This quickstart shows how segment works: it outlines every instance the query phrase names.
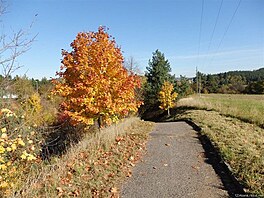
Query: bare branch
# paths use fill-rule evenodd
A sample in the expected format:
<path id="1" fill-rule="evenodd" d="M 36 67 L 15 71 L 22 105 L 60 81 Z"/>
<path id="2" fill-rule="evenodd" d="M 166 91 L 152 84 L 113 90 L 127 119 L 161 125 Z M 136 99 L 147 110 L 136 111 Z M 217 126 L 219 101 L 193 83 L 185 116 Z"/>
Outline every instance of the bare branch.
<path id="1" fill-rule="evenodd" d="M 141 72 L 139 68 L 138 64 L 135 60 L 134 57 L 131 56 L 125 60 L 124 66 L 130 74 L 139 74 L 137 75 L 141 74 Z"/>
<path id="2" fill-rule="evenodd" d="M 0 0 L 0 16 L 6 13 L 7 9 L 6 1 L 2 0 Z"/>
<path id="3" fill-rule="evenodd" d="M 18 63 L 17 62 L 17 58 L 26 52 L 30 49 L 32 44 L 35 40 L 37 35 L 36 35 L 32 37 L 29 33 L 33 25 L 34 21 L 33 19 L 33 21 L 29 26 L 27 29 L 21 29 L 17 31 L 12 31 L 11 35 L 7 36 L 4 32 L 0 32 L 0 67 L 2 68 L 2 72 L 3 78 L 1 85 L 2 88 L 5 89 L 7 88 L 9 84 L 8 82 L 11 75 L 12 74 L 17 70 L 23 66 Z M 0 0 L 0 23 L 1 21 L 1 16 L 6 13 L 6 7 L 7 9 L 6 3 L 4 0 Z"/>
<path id="4" fill-rule="evenodd" d="M 22 67 L 21 65 L 17 64 L 16 63 L 16 59 L 30 49 L 32 44 L 35 40 L 37 35 L 36 35 L 31 38 L 29 32 L 32 27 L 34 23 L 34 19 L 28 28 L 29 29 L 21 29 L 17 32 L 13 31 L 13 32 L 10 36 L 6 36 L 5 34 L 0 35 L 0 65 L 2 68 L 2 73 L 4 77 L 5 78 L 10 75 L 18 69 Z M 0 16 L 6 12 L 6 8 L 4 0 L 0 0 Z"/>
<path id="5" fill-rule="evenodd" d="M 2 72 L 4 76 L 5 77 L 10 75 L 18 69 L 21 68 L 21 65 L 15 65 L 17 57 L 18 57 L 23 54 L 29 50 L 36 37 L 36 36 L 30 39 L 27 38 L 28 34 L 27 32 L 21 29 L 16 33 L 14 32 L 12 36 L 7 41 L 6 36 L 1 37 L 3 38 L 2 45 L 0 49 L 0 66 L 1 64 L 3 70 Z"/>

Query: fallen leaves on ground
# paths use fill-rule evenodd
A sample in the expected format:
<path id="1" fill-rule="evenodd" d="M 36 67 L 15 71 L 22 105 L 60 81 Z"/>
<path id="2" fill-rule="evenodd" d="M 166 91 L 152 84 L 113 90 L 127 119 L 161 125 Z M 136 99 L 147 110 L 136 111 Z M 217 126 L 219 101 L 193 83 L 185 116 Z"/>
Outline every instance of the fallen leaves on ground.
<path id="1" fill-rule="evenodd" d="M 133 133 L 128 133 L 116 136 L 113 141 L 106 144 L 101 144 L 93 148 L 85 148 L 85 150 L 81 150 L 75 155 L 73 159 L 67 159 L 69 160 L 62 169 L 58 176 L 55 171 L 49 175 L 48 179 L 40 182 L 44 187 L 49 189 L 50 196 L 65 197 L 119 197 L 119 187 L 124 179 L 132 176 L 131 170 L 143 155 L 146 144 L 148 133 L 153 126 L 148 123 L 149 127 L 148 130 L 139 130 L 140 126 L 137 127 Z M 145 122 L 141 121 L 139 125 L 144 125 Z M 39 192 L 38 196 L 44 192 Z M 51 190 L 54 189 L 54 192 Z"/>

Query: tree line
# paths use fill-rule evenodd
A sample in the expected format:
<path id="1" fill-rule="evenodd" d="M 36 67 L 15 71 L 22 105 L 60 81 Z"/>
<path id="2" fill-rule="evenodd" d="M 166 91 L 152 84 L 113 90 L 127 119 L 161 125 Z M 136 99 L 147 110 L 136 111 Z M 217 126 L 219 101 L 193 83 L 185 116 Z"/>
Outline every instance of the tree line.
<path id="1" fill-rule="evenodd" d="M 0 85 L 4 83 L 3 82 L 8 80 L 8 86 L 2 89 L 1 90 L 0 96 L 1 98 L 6 97 L 10 97 L 8 96 L 12 95 L 16 98 L 20 98 L 20 99 L 29 97 L 31 95 L 36 92 L 40 94 L 41 95 L 46 95 L 49 93 L 53 86 L 51 80 L 50 80 L 45 77 L 41 79 L 28 78 L 26 75 L 20 76 L 17 75 L 13 77 L 9 76 L 7 78 L 2 75 L 0 75 Z"/>
<path id="2" fill-rule="evenodd" d="M 200 72 L 198 72 L 198 76 L 192 79 L 194 83 L 192 87 L 193 87 L 194 91 L 196 86 L 197 88 L 197 79 L 198 77 L 198 83 L 200 87 L 201 92 L 204 93 L 208 93 L 239 94 L 239 93 L 246 94 L 263 94 L 264 92 L 264 68 L 260 68 L 260 69 L 252 71 L 231 71 L 223 73 L 215 74 L 204 74 Z"/>
<path id="3" fill-rule="evenodd" d="M 49 80 L 47 78 L 37 79 L 30 79 L 25 76 L 20 77 L 0 76 L 0 83 L 7 80 L 11 83 L 3 89 L 6 93 L 1 93 L 1 98 L 6 94 L 15 95 L 22 101 L 28 100 L 36 91 L 43 98 L 47 98 L 53 95 L 61 97 L 63 101 L 60 105 L 60 111 L 72 119 L 77 123 L 93 124 L 95 120 L 102 120 L 103 123 L 109 123 L 113 122 L 136 111 L 141 105 L 143 109 L 160 108 L 168 111 L 173 106 L 176 99 L 195 93 L 198 83 L 201 93 L 241 93 L 260 94 L 264 93 L 264 68 L 253 71 L 235 71 L 216 74 L 205 74 L 198 72 L 196 78 L 189 78 L 182 76 L 179 78 L 171 74 L 171 67 L 169 62 L 163 53 L 158 50 L 154 51 L 146 69 L 145 75 L 139 75 L 137 71 L 133 71 L 136 67 L 132 58 L 127 65 L 120 49 L 116 44 L 114 39 L 107 33 L 105 28 L 99 27 L 97 32 L 79 33 L 71 44 L 72 51 L 62 51 L 63 60 L 57 79 Z"/>

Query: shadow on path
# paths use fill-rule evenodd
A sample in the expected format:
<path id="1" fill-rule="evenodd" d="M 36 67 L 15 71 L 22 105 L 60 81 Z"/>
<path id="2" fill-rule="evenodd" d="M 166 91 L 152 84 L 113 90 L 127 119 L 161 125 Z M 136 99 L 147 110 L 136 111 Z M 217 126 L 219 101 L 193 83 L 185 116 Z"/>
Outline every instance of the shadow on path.
<path id="1" fill-rule="evenodd" d="M 188 120 L 184 121 L 191 126 L 194 130 L 198 132 L 198 138 L 200 141 L 205 151 L 205 157 L 207 158 L 206 163 L 211 164 L 214 169 L 216 173 L 220 178 L 226 190 L 227 190 L 230 197 L 239 197 L 239 195 L 244 195 L 246 194 L 243 189 L 243 187 L 237 180 L 233 175 L 229 168 L 227 164 L 225 164 L 220 155 L 219 152 L 213 145 L 207 136 L 200 133 L 201 129 L 201 128 L 194 123 Z"/>
<path id="2" fill-rule="evenodd" d="M 238 182 L 238 181 L 233 175 L 227 164 L 225 163 L 221 157 L 218 149 L 214 147 L 214 146 L 210 140 L 206 135 L 201 134 L 201 128 L 194 123 L 190 120 L 186 119 L 177 119 L 169 117 L 166 115 L 166 111 L 161 113 L 156 113 L 154 117 L 151 117 L 145 118 L 145 120 L 157 122 L 176 122 L 183 121 L 190 125 L 198 134 L 198 138 L 203 147 L 205 151 L 206 163 L 210 164 L 213 168 L 214 170 L 221 180 L 225 189 L 226 189 L 230 197 L 239 197 L 247 194 L 243 191 L 243 185 Z M 200 108 L 190 107 L 177 107 L 179 108 L 172 109 L 171 114 L 173 115 L 180 114 L 184 114 L 189 110 L 196 110 Z"/>

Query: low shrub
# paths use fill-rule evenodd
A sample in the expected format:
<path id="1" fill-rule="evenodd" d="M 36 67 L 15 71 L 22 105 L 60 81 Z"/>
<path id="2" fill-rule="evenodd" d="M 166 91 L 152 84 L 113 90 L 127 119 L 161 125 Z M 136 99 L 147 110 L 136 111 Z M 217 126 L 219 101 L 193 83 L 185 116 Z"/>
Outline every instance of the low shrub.
<path id="1" fill-rule="evenodd" d="M 29 169 L 31 164 L 36 163 L 37 159 L 37 154 L 38 150 L 36 144 L 37 139 L 35 129 L 25 124 L 24 116 L 17 115 L 12 111 L 6 108 L 2 108 L 0 112 L 0 197 L 3 196 L 3 192 L 6 196 L 8 194 L 10 189 L 19 184 L 21 178 Z"/>

